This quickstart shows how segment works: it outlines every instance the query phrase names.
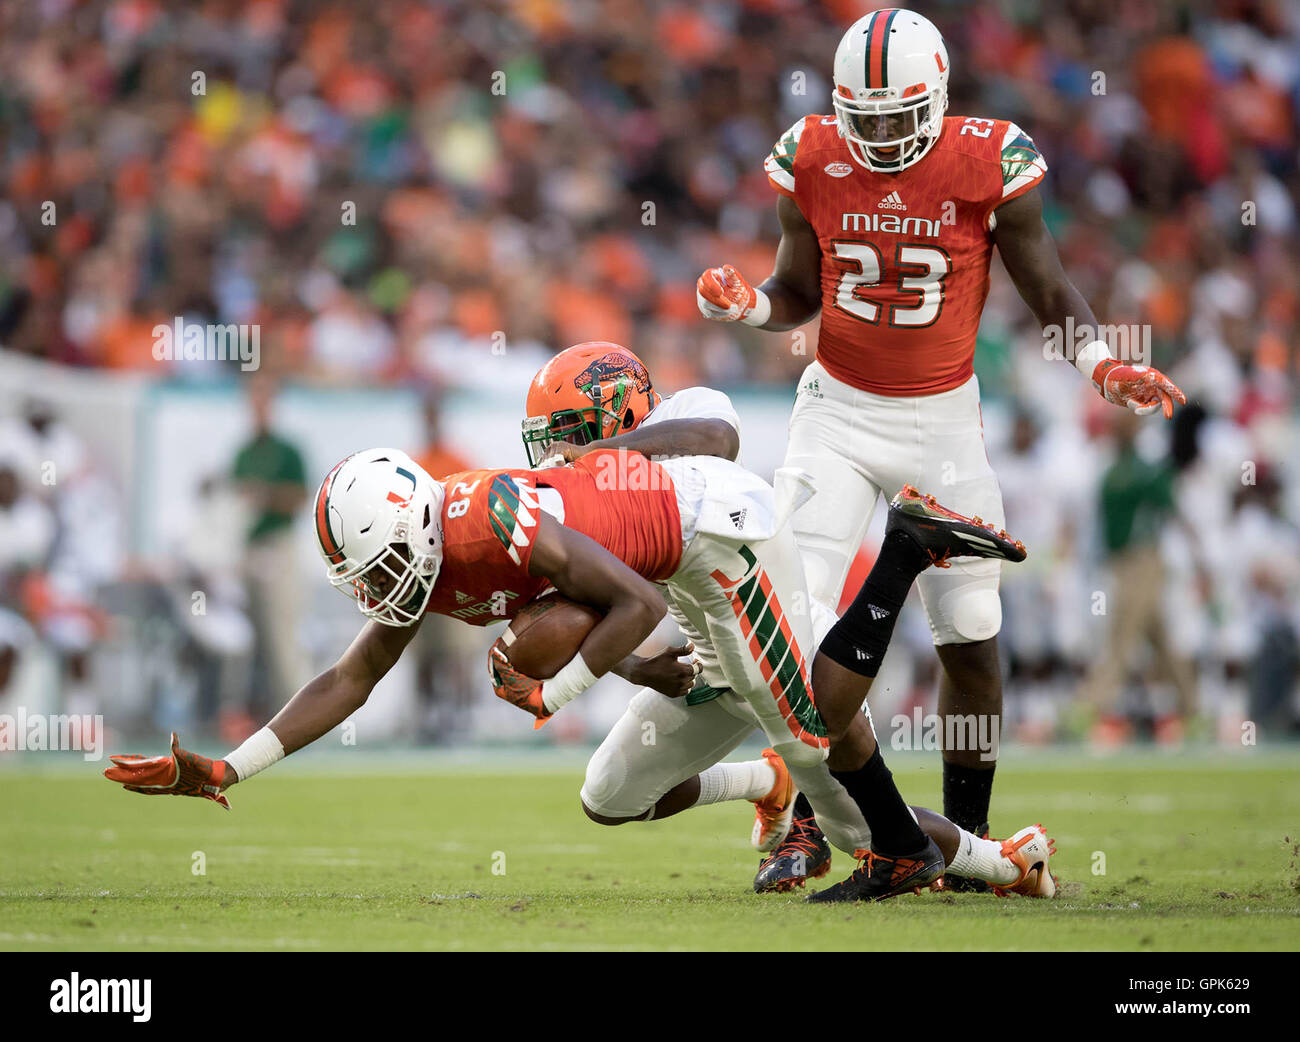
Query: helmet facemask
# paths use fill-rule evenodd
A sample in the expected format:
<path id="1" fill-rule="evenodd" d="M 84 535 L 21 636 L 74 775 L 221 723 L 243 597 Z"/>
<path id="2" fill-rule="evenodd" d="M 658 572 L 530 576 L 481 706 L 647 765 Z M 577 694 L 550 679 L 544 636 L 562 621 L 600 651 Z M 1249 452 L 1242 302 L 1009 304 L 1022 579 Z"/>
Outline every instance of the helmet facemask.
<path id="1" fill-rule="evenodd" d="M 584 390 L 594 404 L 588 408 L 556 410 L 548 416 L 532 416 L 523 420 L 522 437 L 531 467 L 536 467 L 553 454 L 558 443 L 584 445 L 613 436 L 635 425 L 625 426 L 629 417 L 626 405 L 634 387 L 631 381 L 621 378 L 604 384 L 594 384 Z"/>
<path id="2" fill-rule="evenodd" d="M 839 130 L 855 162 L 875 172 L 896 173 L 918 162 L 927 153 L 939 136 L 939 125 L 947 105 L 946 91 L 941 87 L 903 99 L 887 96 L 863 99 L 846 96 L 848 88 L 840 87 L 831 94 Z M 892 96 L 892 89 L 869 92 Z"/>
<path id="3" fill-rule="evenodd" d="M 411 565 L 409 545 L 396 541 L 387 547 L 380 557 L 350 580 L 362 615 L 388 625 L 412 625 L 422 617 L 433 588 L 436 572 L 431 575 L 421 575 L 418 567 Z"/>

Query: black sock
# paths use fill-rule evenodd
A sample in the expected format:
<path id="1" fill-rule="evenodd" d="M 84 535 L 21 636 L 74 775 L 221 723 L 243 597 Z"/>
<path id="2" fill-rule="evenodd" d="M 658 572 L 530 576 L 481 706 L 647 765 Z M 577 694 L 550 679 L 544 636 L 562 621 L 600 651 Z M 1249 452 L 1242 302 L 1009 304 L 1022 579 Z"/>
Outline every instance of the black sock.
<path id="1" fill-rule="evenodd" d="M 842 784 L 863 813 L 872 834 L 872 849 L 877 853 L 889 856 L 912 855 L 926 844 L 926 836 L 913 817 L 897 788 L 878 747 L 863 767 L 855 771 L 830 771 L 831 775 Z"/>
<path id="2" fill-rule="evenodd" d="M 847 611 L 828 633 L 819 650 L 841 666 L 863 676 L 876 677 L 888 645 L 900 610 L 916 577 L 930 565 L 930 558 L 907 533 L 896 530 L 886 536 L 875 564 Z"/>
<path id="3" fill-rule="evenodd" d="M 796 798 L 793 810 L 793 819 L 815 818 L 815 814 L 813 809 L 805 794 L 801 791 Z"/>
<path id="4" fill-rule="evenodd" d="M 943 800 L 944 816 L 961 828 L 976 834 L 988 821 L 989 806 L 995 766 L 988 769 L 978 769 L 943 761 Z"/>

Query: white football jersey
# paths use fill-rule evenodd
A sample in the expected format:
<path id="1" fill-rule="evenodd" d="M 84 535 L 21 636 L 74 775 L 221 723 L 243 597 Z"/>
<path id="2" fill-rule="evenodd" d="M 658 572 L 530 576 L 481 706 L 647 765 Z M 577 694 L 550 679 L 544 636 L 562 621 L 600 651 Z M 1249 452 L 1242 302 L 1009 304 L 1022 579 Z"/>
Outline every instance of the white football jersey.
<path id="1" fill-rule="evenodd" d="M 721 419 L 733 427 L 740 435 L 740 419 L 728 396 L 722 392 L 708 387 L 691 387 L 676 392 L 663 398 L 659 404 L 647 414 L 639 426 L 645 426 L 673 419 Z"/>

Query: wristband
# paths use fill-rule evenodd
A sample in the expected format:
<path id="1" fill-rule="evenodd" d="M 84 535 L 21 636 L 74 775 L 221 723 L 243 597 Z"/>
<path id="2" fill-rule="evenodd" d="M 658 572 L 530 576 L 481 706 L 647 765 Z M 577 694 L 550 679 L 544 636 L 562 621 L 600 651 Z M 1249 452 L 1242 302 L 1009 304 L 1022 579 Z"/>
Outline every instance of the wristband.
<path id="1" fill-rule="evenodd" d="M 598 678 L 593 674 L 579 651 L 553 678 L 542 682 L 542 702 L 548 714 L 553 714 L 594 684 Z"/>
<path id="2" fill-rule="evenodd" d="M 286 755 L 282 744 L 270 727 L 263 727 L 232 752 L 225 757 L 225 761 L 235 772 L 239 781 L 244 781 L 282 759 Z"/>
<path id="3" fill-rule="evenodd" d="M 1099 391 L 1102 389 L 1093 378 L 1096 368 L 1101 362 L 1114 359 L 1107 344 L 1101 340 L 1094 340 L 1079 349 L 1074 358 L 1074 364 L 1078 371 L 1097 386 Z"/>
<path id="4" fill-rule="evenodd" d="M 771 300 L 761 289 L 755 289 L 755 302 L 748 315 L 742 319 L 743 323 L 753 326 L 764 326 L 771 318 Z"/>

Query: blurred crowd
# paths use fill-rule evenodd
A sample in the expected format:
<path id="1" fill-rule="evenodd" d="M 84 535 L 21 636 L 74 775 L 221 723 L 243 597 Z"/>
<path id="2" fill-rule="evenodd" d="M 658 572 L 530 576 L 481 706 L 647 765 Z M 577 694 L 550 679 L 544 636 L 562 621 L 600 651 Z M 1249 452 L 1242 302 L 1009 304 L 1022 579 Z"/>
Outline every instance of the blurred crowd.
<path id="1" fill-rule="evenodd" d="M 701 269 L 727 260 L 758 281 L 769 271 L 779 230 L 761 161 L 798 116 L 829 111 L 830 62 L 843 29 L 876 5 L 853 0 L 361 2 L 43 0 L 0 3 L 0 346 L 59 363 L 180 380 L 234 380 L 235 365 L 158 363 L 151 329 L 173 321 L 259 324 L 264 375 L 324 386 L 414 386 L 452 392 L 492 379 L 494 357 L 536 358 L 583 339 L 614 339 L 641 353 L 661 386 L 764 384 L 791 388 L 815 347 L 815 322 L 802 354 L 788 336 L 700 321 L 693 286 Z M 1134 717 L 1148 717 L 1176 738 L 1180 722 L 1228 704 L 1281 730 L 1293 727 L 1300 597 L 1300 465 L 1294 392 L 1300 335 L 1297 121 L 1300 104 L 1300 5 L 1291 0 L 1073 0 L 917 4 L 944 31 L 951 57 L 950 112 L 1017 120 L 1047 157 L 1046 213 L 1067 270 L 1103 321 L 1149 328 L 1152 362 L 1173 375 L 1194 402 L 1173 426 L 1131 429 L 1063 363 L 1044 360 L 1040 331 L 997 265 L 976 357 L 1010 524 L 1041 552 L 1006 583 L 1006 654 L 1023 733 L 1059 732 L 1074 693 L 1083 692 L 1103 732 L 1124 737 Z M 0 625 L 41 629 L 74 683 L 95 628 L 94 568 L 72 596 L 75 637 L 60 636 L 30 608 L 32 575 L 56 578 L 79 512 L 14 461 L 42 424 L 31 414 L 8 417 L 0 471 Z"/>

